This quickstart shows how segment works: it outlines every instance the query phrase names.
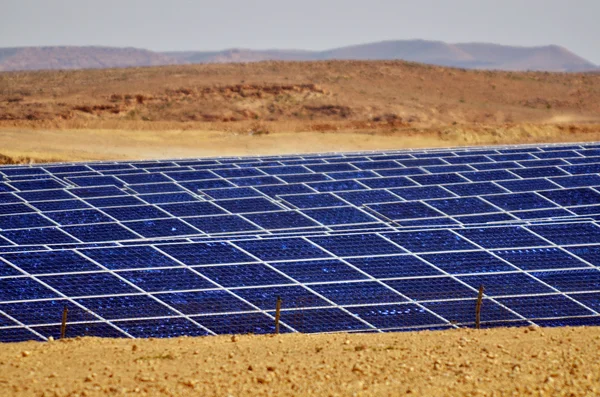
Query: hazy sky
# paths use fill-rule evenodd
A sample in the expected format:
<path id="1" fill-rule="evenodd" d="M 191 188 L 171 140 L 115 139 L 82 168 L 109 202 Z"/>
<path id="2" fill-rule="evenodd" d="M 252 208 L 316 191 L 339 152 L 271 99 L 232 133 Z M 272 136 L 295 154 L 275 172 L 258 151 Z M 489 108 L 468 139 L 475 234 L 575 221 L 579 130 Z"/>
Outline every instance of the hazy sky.
<path id="1" fill-rule="evenodd" d="M 600 0 L 298 0 L 167 0 L 1 0 L 0 15 L 0 47 L 52 45 L 83 45 L 130 46 L 158 50 L 214 50 L 235 47 L 259 49 L 275 48 L 322 49 L 381 40 L 421 38 L 451 42 L 490 42 L 515 45 L 534 45 L 559 44 L 600 65 Z"/>

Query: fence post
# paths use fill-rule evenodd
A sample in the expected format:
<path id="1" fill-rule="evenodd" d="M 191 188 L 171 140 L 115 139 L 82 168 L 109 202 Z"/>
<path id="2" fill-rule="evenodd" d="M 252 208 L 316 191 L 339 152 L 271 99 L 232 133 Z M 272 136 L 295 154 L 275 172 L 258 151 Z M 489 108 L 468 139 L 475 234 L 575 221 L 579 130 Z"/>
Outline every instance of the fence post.
<path id="1" fill-rule="evenodd" d="M 477 300 L 476 309 L 476 316 L 475 323 L 476 329 L 480 329 L 481 315 L 481 309 L 484 290 L 484 286 L 482 284 L 479 288 L 478 296 Z"/>
<path id="2" fill-rule="evenodd" d="M 63 339 L 66 337 L 66 327 L 68 311 L 67 305 L 66 307 L 65 305 L 63 310 L 62 317 L 62 322 L 61 327 L 60 338 Z"/>
<path id="3" fill-rule="evenodd" d="M 280 328 L 280 324 L 279 326 L 280 321 L 280 317 L 281 305 L 282 302 L 281 297 L 280 298 L 278 295 L 276 304 L 275 323 L 275 334 L 279 334 Z"/>

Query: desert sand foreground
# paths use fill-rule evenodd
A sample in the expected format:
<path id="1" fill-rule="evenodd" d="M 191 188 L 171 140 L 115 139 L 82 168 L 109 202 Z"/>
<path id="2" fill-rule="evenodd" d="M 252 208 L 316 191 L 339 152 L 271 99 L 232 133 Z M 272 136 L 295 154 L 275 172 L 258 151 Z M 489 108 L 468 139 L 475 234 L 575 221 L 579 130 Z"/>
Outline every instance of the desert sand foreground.
<path id="1" fill-rule="evenodd" d="M 134 340 L 118 339 L 78 338 L 61 341 L 6 344 L 0 346 L 0 388 L 2 396 L 102 396 L 106 395 L 193 396 L 395 396 L 402 395 L 425 396 L 598 396 L 600 392 L 600 328 L 532 328 L 525 328 L 378 334 L 348 334 L 240 336 Z"/>

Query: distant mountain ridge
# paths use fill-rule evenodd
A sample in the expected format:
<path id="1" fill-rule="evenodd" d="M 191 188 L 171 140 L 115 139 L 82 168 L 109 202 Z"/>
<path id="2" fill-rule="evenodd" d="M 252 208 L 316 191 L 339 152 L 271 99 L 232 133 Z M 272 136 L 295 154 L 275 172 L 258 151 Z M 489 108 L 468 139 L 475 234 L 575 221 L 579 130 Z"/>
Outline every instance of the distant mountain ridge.
<path id="1" fill-rule="evenodd" d="M 494 69 L 514 71 L 534 70 L 539 71 L 566 72 L 600 71 L 600 67 L 562 47 L 554 45 L 535 47 L 522 47 L 483 43 L 466 43 L 452 44 L 439 41 L 415 40 L 394 40 L 343 47 L 324 51 L 229 49 L 221 51 L 193 51 L 159 52 L 135 48 L 93 47 L 38 47 L 0 48 L 0 71 L 59 69 L 85 69 L 152 66 L 179 64 L 251 62 L 270 60 L 299 61 L 334 60 L 402 60 L 444 66 L 474 69 Z"/>

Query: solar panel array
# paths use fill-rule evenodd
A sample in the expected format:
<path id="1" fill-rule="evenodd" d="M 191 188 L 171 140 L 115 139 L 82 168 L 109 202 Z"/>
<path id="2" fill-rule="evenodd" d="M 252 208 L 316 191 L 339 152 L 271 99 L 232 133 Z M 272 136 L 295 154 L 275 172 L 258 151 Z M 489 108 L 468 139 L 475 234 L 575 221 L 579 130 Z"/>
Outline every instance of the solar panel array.
<path id="1" fill-rule="evenodd" d="M 273 332 L 276 298 L 282 297 L 281 332 L 372 332 L 473 327 L 478 286 L 485 286 L 481 326 L 560 325 L 600 324 L 600 144 L 584 144 L 443 149 L 156 161 L 79 163 L 0 167 L 0 338 L 0 342 L 59 337 L 62 309 L 68 307 L 68 336 L 165 337 L 169 336 Z"/>

